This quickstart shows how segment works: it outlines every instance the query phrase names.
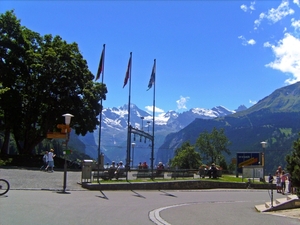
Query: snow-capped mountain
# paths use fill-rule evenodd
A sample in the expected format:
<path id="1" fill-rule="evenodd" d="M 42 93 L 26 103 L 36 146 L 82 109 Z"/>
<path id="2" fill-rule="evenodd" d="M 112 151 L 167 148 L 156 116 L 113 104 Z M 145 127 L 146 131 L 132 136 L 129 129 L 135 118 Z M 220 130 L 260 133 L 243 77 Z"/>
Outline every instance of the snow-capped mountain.
<path id="1" fill-rule="evenodd" d="M 128 105 L 125 105 L 121 107 L 105 108 L 102 113 L 101 136 L 101 152 L 104 153 L 107 158 L 114 160 L 125 160 L 127 135 L 128 113 Z M 197 118 L 208 119 L 212 119 L 218 117 L 222 117 L 236 112 L 234 110 L 229 110 L 222 106 L 218 106 L 211 109 L 198 108 L 194 108 L 182 113 L 171 111 L 157 115 L 155 118 L 155 149 L 159 148 L 162 144 L 167 134 L 178 131 L 182 129 Z M 152 132 L 153 120 L 152 112 L 151 114 L 138 108 L 135 104 L 131 104 L 130 109 L 130 123 L 133 127 L 144 130 L 146 132 Z M 82 142 L 86 145 L 85 153 L 96 159 L 98 154 L 99 133 L 99 129 L 95 129 L 94 133 L 89 133 L 83 137 L 79 137 Z M 137 153 L 139 147 L 142 149 L 148 148 L 148 144 L 144 146 L 138 143 L 135 147 Z M 142 153 L 143 160 L 138 158 L 136 159 L 139 161 L 145 161 L 145 157 L 149 159 L 149 157 Z M 136 158 L 140 154 L 137 154 Z"/>
<path id="2" fill-rule="evenodd" d="M 155 118 L 155 126 L 170 126 L 174 123 L 178 124 L 178 126 L 173 128 L 176 130 L 181 129 L 197 118 L 208 119 L 225 116 L 230 114 L 235 113 L 235 111 L 229 110 L 222 106 L 218 106 L 211 109 L 198 108 L 194 108 L 182 113 L 178 113 L 174 111 L 169 111 L 165 113 L 158 114 Z M 102 116 L 102 128 L 113 128 L 118 130 L 122 130 L 127 129 L 128 117 L 128 104 L 118 108 L 104 108 Z M 130 112 L 130 122 L 132 126 L 141 129 L 142 124 L 144 129 L 146 127 L 150 124 L 146 122 L 153 123 L 153 116 L 147 112 L 140 109 L 135 105 L 131 103 Z"/>

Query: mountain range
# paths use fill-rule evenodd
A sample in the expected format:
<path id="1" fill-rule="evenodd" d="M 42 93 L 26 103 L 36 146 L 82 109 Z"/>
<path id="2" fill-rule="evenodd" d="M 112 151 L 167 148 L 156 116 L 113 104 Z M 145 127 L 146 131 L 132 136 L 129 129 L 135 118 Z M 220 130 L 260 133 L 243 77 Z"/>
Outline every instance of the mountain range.
<path id="1" fill-rule="evenodd" d="M 127 129 L 128 117 L 128 106 L 126 103 L 123 107 L 104 108 L 102 114 L 100 150 L 105 156 L 105 162 L 117 161 L 121 160 L 124 161 L 126 157 Z M 155 135 L 155 153 L 163 143 L 166 136 L 171 133 L 177 132 L 185 127 L 197 118 L 206 119 L 212 119 L 228 115 L 247 109 L 245 106 L 241 105 L 237 110 L 230 110 L 222 106 L 213 107 L 212 109 L 196 108 L 180 113 L 174 111 L 170 111 L 160 114 L 154 118 L 155 124 L 154 129 Z M 135 104 L 131 104 L 130 109 L 130 124 L 136 128 L 152 134 L 152 127 L 153 121 L 152 112 L 151 114 L 138 108 Z M 72 135 L 72 138 L 77 138 L 85 145 L 84 150 L 79 150 L 97 160 L 98 154 L 99 132 L 99 126 L 95 131 L 84 136 L 78 136 Z M 140 137 L 132 138 L 135 143 L 134 165 L 143 161 L 149 162 L 150 158 L 150 151 L 149 142 L 142 140 Z"/>
<path id="2" fill-rule="evenodd" d="M 210 109 L 194 108 L 182 113 L 178 113 L 173 111 L 158 115 L 155 119 L 155 131 L 154 135 L 155 139 L 155 152 L 154 156 L 156 165 L 160 161 L 167 163 L 174 155 L 175 150 L 187 141 L 194 145 L 200 133 L 206 131 L 210 132 L 213 128 L 224 129 L 226 136 L 231 143 L 229 147 L 231 154 L 224 157 L 229 164 L 236 157 L 236 153 L 241 152 L 263 152 L 260 142 L 265 141 L 268 143 L 265 154 L 267 163 L 266 166 L 267 171 L 273 171 L 278 165 L 285 166 L 285 156 L 291 152 L 294 140 L 297 140 L 300 129 L 300 82 L 278 89 L 258 102 L 248 109 L 244 106 L 240 106 L 237 110 L 229 110 L 224 107 L 220 106 Z M 101 141 L 101 151 L 105 157 L 105 163 L 112 161 L 125 160 L 126 156 L 127 127 L 128 113 L 128 104 L 121 107 L 107 108 L 103 110 L 102 118 Z M 135 104 L 131 104 L 130 108 L 131 116 L 130 124 L 134 127 L 151 133 L 152 129 L 152 118 L 151 114 L 138 108 Z M 135 144 L 132 154 L 134 155 L 133 165 L 145 161 L 150 165 L 151 149 L 149 141 L 137 136 L 131 138 Z M 79 135 L 79 139 L 84 145 L 84 152 L 93 158 L 97 159 L 99 138 L 99 128 L 94 133 L 90 133 L 83 137 Z"/>
<path id="3" fill-rule="evenodd" d="M 300 82 L 278 89 L 248 109 L 228 115 L 209 120 L 197 119 L 184 128 L 177 132 L 167 135 L 163 144 L 158 150 L 156 156 L 158 160 L 166 160 L 171 159 L 174 155 L 174 149 L 180 147 L 183 143 L 187 141 L 194 145 L 199 134 L 205 131 L 211 132 L 213 128 L 224 129 L 225 135 L 232 144 L 228 147 L 232 155 L 225 155 L 227 162 L 231 162 L 236 157 L 236 153 L 243 152 L 264 152 L 265 156 L 266 173 L 274 173 L 279 164 L 284 168 L 286 164 L 285 156 L 292 151 L 294 142 L 299 138 L 300 126 Z M 267 147 L 263 149 L 261 143 L 263 141 L 268 142 Z"/>

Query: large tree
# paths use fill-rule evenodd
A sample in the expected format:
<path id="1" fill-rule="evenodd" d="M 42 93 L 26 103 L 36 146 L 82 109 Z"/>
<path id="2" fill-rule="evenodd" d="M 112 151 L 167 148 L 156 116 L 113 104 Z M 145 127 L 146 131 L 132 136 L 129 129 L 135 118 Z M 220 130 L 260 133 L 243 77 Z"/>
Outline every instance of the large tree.
<path id="1" fill-rule="evenodd" d="M 230 152 L 228 148 L 227 147 L 231 144 L 224 133 L 224 129 L 222 129 L 218 130 L 214 127 L 211 133 L 210 133 L 206 131 L 200 134 L 197 140 L 195 145 L 198 150 L 205 160 L 209 160 L 209 163 L 216 163 L 218 158 L 219 160 L 222 156 L 223 151 L 224 152 L 228 154 L 230 154 Z"/>
<path id="2" fill-rule="evenodd" d="M 195 147 L 188 142 L 184 142 L 181 147 L 175 150 L 175 156 L 171 161 L 171 166 L 173 167 L 177 167 L 180 169 L 198 169 L 201 164 L 201 158 L 198 152 L 195 151 Z"/>
<path id="3" fill-rule="evenodd" d="M 72 113 L 74 117 L 71 122 L 71 127 L 75 129 L 76 134 L 84 135 L 88 132 L 93 132 L 96 126 L 99 122 L 97 117 L 101 111 L 101 107 L 99 103 L 100 99 L 106 100 L 107 87 L 103 84 L 93 82 L 94 76 L 89 70 L 86 62 L 83 58 L 76 43 L 69 44 L 59 36 L 46 35 L 42 36 L 21 25 L 20 20 L 19 21 L 12 10 L 0 15 L 0 68 L 1 74 L 0 81 L 4 87 L 10 88 L 2 96 L 0 100 L 0 106 L 3 113 L 0 123 L 0 128 L 5 137 L 1 150 L 2 155 L 7 152 L 10 135 L 12 133 L 20 154 L 31 154 L 34 147 L 46 138 L 47 132 L 55 130 L 58 123 L 64 123 L 63 113 Z"/>
<path id="4" fill-rule="evenodd" d="M 297 187 L 297 195 L 299 199 L 300 197 L 300 138 L 298 138 L 297 141 L 294 142 L 293 150 L 290 154 L 286 156 L 287 166 L 287 170 L 291 177 L 292 186 L 295 187 Z M 300 133 L 299 134 L 300 136 Z"/>

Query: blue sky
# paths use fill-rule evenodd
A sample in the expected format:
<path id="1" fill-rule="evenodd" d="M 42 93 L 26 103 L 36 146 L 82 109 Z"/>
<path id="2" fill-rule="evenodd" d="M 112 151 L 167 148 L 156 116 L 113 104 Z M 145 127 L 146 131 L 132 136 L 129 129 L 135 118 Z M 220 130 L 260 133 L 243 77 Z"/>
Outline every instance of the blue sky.
<path id="1" fill-rule="evenodd" d="M 49 34 L 60 36 L 69 43 L 76 42 L 92 73 L 96 74 L 103 44 L 106 44 L 104 80 L 108 88 L 107 100 L 103 102 L 104 107 L 118 107 L 128 103 L 128 85 L 122 89 L 130 53 L 132 52 L 131 102 L 144 110 L 152 110 L 153 98 L 153 88 L 146 92 L 150 77 L 154 59 L 156 59 L 155 105 L 157 114 L 173 110 L 180 112 L 195 108 L 210 108 L 221 105 L 231 110 L 235 109 L 240 105 L 251 106 L 277 89 L 300 80 L 300 5 L 299 0 L 271 1 L 210 1 L 205 1 L 0 1 L 0 13 L 14 9 L 16 14 L 22 25 L 42 35 Z"/>

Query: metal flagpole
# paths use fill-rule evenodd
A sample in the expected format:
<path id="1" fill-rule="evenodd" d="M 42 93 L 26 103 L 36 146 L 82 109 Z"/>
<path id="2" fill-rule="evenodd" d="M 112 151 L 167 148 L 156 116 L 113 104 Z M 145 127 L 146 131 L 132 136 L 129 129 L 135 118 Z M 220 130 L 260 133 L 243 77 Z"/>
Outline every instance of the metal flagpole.
<path id="1" fill-rule="evenodd" d="M 152 179 L 154 179 L 154 135 L 155 119 L 155 90 L 156 84 L 155 86 L 156 80 L 156 59 L 154 59 L 154 79 L 153 86 L 154 84 L 153 95 L 153 118 L 152 135 L 152 140 L 151 157 L 151 167 Z"/>
<path id="2" fill-rule="evenodd" d="M 102 104 L 102 98 L 101 96 L 100 104 L 101 110 L 100 108 L 99 123 L 99 129 L 98 146 L 98 168 L 97 182 L 100 183 L 99 180 L 100 175 L 99 173 L 100 169 L 101 155 L 100 150 L 101 138 L 102 116 L 103 105 Z M 98 66 L 102 66 L 102 78 L 101 83 L 103 88 L 104 74 L 104 64 L 105 48 L 105 44 L 103 44 L 103 50 L 101 56 L 100 63 L 102 59 L 102 65 L 100 65 Z"/>
<path id="3" fill-rule="evenodd" d="M 126 71 L 129 73 L 129 87 L 128 110 L 128 122 L 127 139 L 127 143 L 126 166 L 126 179 L 128 182 L 128 170 L 130 166 L 130 161 L 131 143 L 131 138 L 130 119 L 130 115 L 131 95 L 131 76 L 132 58 L 132 52 L 130 52 L 130 65 L 128 66 L 128 70 L 130 71 Z"/>

